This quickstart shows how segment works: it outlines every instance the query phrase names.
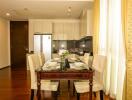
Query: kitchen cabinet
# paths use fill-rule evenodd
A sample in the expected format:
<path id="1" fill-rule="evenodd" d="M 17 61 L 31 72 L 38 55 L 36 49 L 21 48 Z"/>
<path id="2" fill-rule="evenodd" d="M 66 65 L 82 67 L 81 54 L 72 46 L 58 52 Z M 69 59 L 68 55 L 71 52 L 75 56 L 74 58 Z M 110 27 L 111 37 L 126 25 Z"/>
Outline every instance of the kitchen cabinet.
<path id="1" fill-rule="evenodd" d="M 79 23 L 75 24 L 74 25 L 73 38 L 73 40 L 79 40 L 80 39 L 80 35 L 79 31 L 80 33 L 79 29 L 80 31 Z"/>
<path id="2" fill-rule="evenodd" d="M 29 28 L 31 32 L 32 30 L 33 34 L 39 32 L 41 35 L 41 33 L 44 34 L 49 34 L 50 33 L 51 35 L 52 31 L 52 22 L 48 21 L 40 20 L 29 20 Z M 31 23 L 31 24 L 30 25 L 30 23 Z"/>
<path id="3" fill-rule="evenodd" d="M 79 22 L 58 22 L 60 23 L 56 22 L 53 24 L 53 40 L 78 40 L 79 38 Z"/>
<path id="4" fill-rule="evenodd" d="M 63 23 L 61 23 L 57 22 L 59 23 L 54 23 L 53 26 L 53 40 L 63 40 Z"/>
<path id="5" fill-rule="evenodd" d="M 92 36 L 93 30 L 93 10 L 91 9 L 89 10 L 84 10 L 81 15 L 80 22 L 80 34 L 81 38 L 87 36 Z"/>
<path id="6" fill-rule="evenodd" d="M 72 37 L 73 33 L 73 23 L 64 23 L 63 25 L 64 29 L 63 33 L 64 35 L 63 36 L 63 40 L 72 40 L 73 36 Z"/>

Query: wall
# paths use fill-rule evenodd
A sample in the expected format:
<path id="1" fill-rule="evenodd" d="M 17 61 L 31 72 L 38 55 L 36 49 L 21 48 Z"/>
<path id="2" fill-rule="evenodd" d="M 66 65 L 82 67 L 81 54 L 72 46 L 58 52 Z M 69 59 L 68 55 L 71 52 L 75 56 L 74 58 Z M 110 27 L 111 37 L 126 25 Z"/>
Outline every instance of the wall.
<path id="1" fill-rule="evenodd" d="M 127 94 L 126 92 L 127 97 L 126 100 L 132 100 L 132 0 L 127 0 L 127 5 L 126 12 L 127 10 L 126 16 L 127 14 L 126 19 L 126 38 L 127 52 Z"/>
<path id="2" fill-rule="evenodd" d="M 9 32 L 9 21 L 5 19 L 1 18 L 0 19 L 0 70 L 2 68 L 10 65 L 10 44 L 9 44 L 10 42 L 9 39 L 10 41 L 9 37 L 10 39 Z"/>

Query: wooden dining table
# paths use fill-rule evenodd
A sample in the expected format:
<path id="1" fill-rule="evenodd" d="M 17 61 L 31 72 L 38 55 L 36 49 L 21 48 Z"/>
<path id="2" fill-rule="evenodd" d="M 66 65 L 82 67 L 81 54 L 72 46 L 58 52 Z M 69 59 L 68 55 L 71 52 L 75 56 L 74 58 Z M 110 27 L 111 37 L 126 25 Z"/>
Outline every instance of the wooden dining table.
<path id="1" fill-rule="evenodd" d="M 81 70 L 75 70 L 68 68 L 64 70 L 50 70 L 46 71 L 42 69 L 38 69 L 36 70 L 37 76 L 37 85 L 38 89 L 37 92 L 37 96 L 38 100 L 41 100 L 41 95 L 40 91 L 41 91 L 40 89 L 41 85 L 41 81 L 42 79 L 47 80 L 89 80 L 89 87 L 90 87 L 88 91 L 89 91 L 89 100 L 92 100 L 92 90 L 93 82 L 94 70 L 90 68 L 89 69 Z"/>

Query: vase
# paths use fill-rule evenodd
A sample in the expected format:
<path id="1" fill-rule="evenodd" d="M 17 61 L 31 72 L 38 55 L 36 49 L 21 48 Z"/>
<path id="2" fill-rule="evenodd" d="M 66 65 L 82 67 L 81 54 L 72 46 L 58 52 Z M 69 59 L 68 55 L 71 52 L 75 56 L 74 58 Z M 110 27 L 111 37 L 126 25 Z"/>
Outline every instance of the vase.
<path id="1" fill-rule="evenodd" d="M 65 58 L 63 57 L 61 57 L 61 61 L 60 66 L 61 71 L 64 71 L 66 69 L 65 66 Z"/>

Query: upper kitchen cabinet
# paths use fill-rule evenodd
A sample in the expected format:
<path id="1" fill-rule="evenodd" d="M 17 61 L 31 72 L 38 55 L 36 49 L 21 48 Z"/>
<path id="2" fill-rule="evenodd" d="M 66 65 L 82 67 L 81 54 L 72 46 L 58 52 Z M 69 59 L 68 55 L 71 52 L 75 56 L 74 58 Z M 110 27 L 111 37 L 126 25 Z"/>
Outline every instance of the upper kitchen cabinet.
<path id="1" fill-rule="evenodd" d="M 53 23 L 53 40 L 63 40 L 63 23 L 57 22 L 55 23 Z"/>
<path id="2" fill-rule="evenodd" d="M 52 22 L 51 21 L 39 20 L 29 20 L 29 31 L 32 32 L 33 32 L 33 34 L 38 32 L 44 34 L 52 34 Z"/>
<path id="3" fill-rule="evenodd" d="M 79 30 L 79 21 L 69 21 L 71 22 L 67 21 L 69 22 L 61 21 L 63 22 L 54 22 L 53 27 L 53 40 L 78 40 L 79 38 L 79 33 L 80 35 Z"/>
<path id="4" fill-rule="evenodd" d="M 64 23 L 63 25 L 64 29 L 63 34 L 63 40 L 72 40 L 73 38 L 73 33 L 74 29 L 73 25 L 75 24 L 71 23 Z"/>
<path id="5" fill-rule="evenodd" d="M 81 38 L 87 36 L 92 36 L 93 32 L 93 10 L 91 9 L 87 10 L 83 10 L 83 11 L 80 18 L 80 34 Z"/>
<path id="6" fill-rule="evenodd" d="M 79 40 L 80 38 L 80 27 L 79 26 L 80 22 L 73 25 L 74 32 L 73 30 L 73 40 Z"/>
<path id="7" fill-rule="evenodd" d="M 64 23 L 64 40 L 79 40 L 79 22 L 75 22 L 73 23 Z"/>

